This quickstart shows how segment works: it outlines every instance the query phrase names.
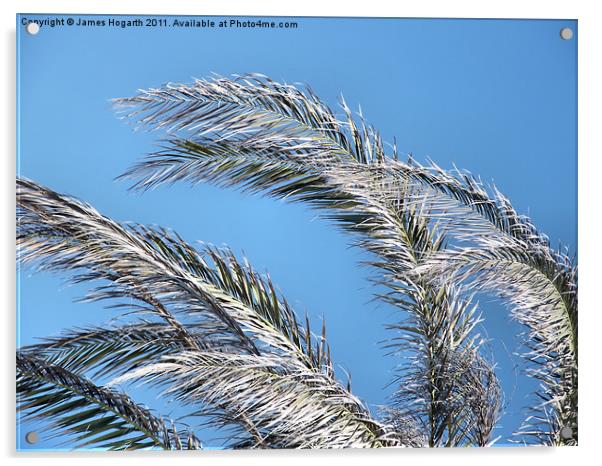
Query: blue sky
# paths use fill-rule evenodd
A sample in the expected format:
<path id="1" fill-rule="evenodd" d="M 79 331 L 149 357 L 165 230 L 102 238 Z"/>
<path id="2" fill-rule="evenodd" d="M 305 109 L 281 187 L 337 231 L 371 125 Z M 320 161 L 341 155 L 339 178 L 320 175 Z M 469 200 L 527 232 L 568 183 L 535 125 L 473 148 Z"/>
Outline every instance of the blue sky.
<path id="1" fill-rule="evenodd" d="M 18 174 L 85 200 L 113 219 L 170 226 L 188 240 L 226 245 L 247 256 L 257 269 L 267 271 L 300 314 L 308 312 L 317 326 L 325 317 L 335 362 L 352 373 L 354 392 L 372 406 L 385 403 L 396 359 L 387 356 L 379 343 L 389 335 L 382 326 L 399 318 L 394 310 L 371 301 L 370 271 L 357 265 L 363 253 L 349 247 L 349 238 L 304 207 L 206 186 L 178 186 L 162 188 L 142 195 L 127 192 L 127 184 L 113 179 L 153 146 L 159 135 L 135 132 L 111 113 L 109 98 L 133 95 L 139 88 L 156 87 L 166 82 L 189 82 L 195 77 L 260 72 L 280 81 L 309 83 L 322 98 L 334 106 L 342 93 L 352 108 L 361 105 L 364 114 L 389 142 L 395 137 L 401 153 L 412 153 L 419 162 L 429 157 L 446 169 L 454 164 L 492 182 L 556 244 L 560 242 L 576 253 L 577 229 L 576 89 L 577 23 L 569 20 L 482 20 L 297 18 L 298 29 L 274 30 L 171 28 L 43 27 L 37 36 L 27 35 L 18 18 Z M 77 304 L 72 301 L 83 294 L 84 288 L 65 285 L 64 276 L 32 275 L 25 269 L 18 279 L 18 344 L 27 344 L 78 325 L 105 322 L 116 314 L 98 304 Z M 520 360 L 511 354 L 518 350 L 517 326 L 492 296 L 480 299 L 486 327 L 505 391 L 507 409 L 497 431 L 501 445 L 524 417 L 523 408 L 534 402 L 529 395 L 535 385 L 520 374 Z M 156 394 L 139 387 L 132 392 L 136 399 L 154 406 Z M 32 448 L 22 440 L 25 433 L 40 426 L 23 422 L 17 433 L 18 448 Z M 561 40 L 559 30 L 568 26 L 576 32 L 572 41 Z M 52 448 L 56 443 L 44 438 L 33 448 Z M 23 15 L 31 19 L 44 19 L 53 15 Z"/>

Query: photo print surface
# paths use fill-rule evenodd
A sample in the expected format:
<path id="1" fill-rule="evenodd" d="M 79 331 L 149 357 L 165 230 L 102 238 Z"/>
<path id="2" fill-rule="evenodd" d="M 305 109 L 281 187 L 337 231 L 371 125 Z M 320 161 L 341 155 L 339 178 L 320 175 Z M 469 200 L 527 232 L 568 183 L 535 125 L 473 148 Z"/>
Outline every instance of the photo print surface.
<path id="1" fill-rule="evenodd" d="M 17 18 L 17 289 L 16 408 L 17 450 L 135 450 L 557 446 L 578 444 L 577 233 L 577 21 L 569 20 L 402 19 L 391 18 L 108 16 L 19 14 Z"/>

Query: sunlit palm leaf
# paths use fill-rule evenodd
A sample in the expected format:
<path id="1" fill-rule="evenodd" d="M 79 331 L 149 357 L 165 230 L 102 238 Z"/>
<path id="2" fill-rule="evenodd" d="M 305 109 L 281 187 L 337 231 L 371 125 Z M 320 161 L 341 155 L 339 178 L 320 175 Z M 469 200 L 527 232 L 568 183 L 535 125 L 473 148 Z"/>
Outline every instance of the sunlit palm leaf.
<path id="1" fill-rule="evenodd" d="M 150 156 L 124 174 L 122 178 L 135 178 L 134 188 L 148 189 L 166 183 L 185 181 L 194 183 L 206 181 L 222 186 L 238 185 L 251 192 L 265 192 L 272 196 L 305 202 L 317 208 L 326 209 L 326 216 L 335 220 L 350 232 L 363 234 L 356 244 L 375 254 L 378 259 L 370 262 L 384 272 L 378 281 L 394 291 L 386 300 L 416 315 L 414 307 L 405 305 L 404 298 L 423 304 L 425 297 L 422 289 L 431 285 L 408 280 L 408 275 L 430 254 L 439 249 L 444 237 L 429 222 L 418 203 L 408 204 L 407 198 L 414 200 L 416 188 L 423 184 L 409 178 L 406 184 L 372 175 L 369 169 L 386 163 L 383 146 L 377 133 L 360 119 L 359 125 L 343 101 L 346 121 L 337 121 L 333 112 L 310 91 L 302 92 L 292 86 L 279 84 L 259 76 L 253 75 L 234 80 L 220 78 L 210 81 L 198 80 L 191 86 L 175 85 L 143 92 L 138 97 L 116 100 L 117 108 L 126 108 L 126 115 L 152 127 L 165 128 L 174 136 L 165 143 L 165 149 Z M 455 322 L 448 321 L 443 324 L 453 334 Z M 191 134 L 193 139 L 181 139 L 180 133 Z M 468 347 L 473 343 L 467 336 L 463 336 Z M 460 443 L 465 440 L 460 437 L 449 442 Z M 436 295 L 440 287 L 436 286 L 431 295 Z M 446 399 L 432 401 L 443 405 Z M 393 294 L 404 297 L 392 299 Z M 444 425 L 450 425 L 448 417 Z"/>
<path id="2" fill-rule="evenodd" d="M 253 447 L 286 448 L 320 448 L 377 447 L 401 445 L 399 436 L 392 431 L 387 431 L 381 424 L 370 418 L 360 402 L 329 376 L 289 362 L 279 357 L 202 352 L 198 353 L 184 353 L 163 358 L 161 363 L 140 368 L 117 379 L 114 383 L 140 379 L 167 387 L 165 394 L 174 396 L 180 402 L 190 404 L 200 401 L 212 404 L 220 404 L 227 402 L 228 415 L 234 417 L 244 414 L 253 424 L 256 430 Z"/>
<path id="3" fill-rule="evenodd" d="M 244 361 L 249 364 L 217 370 L 210 369 L 211 377 L 201 387 L 183 383 L 176 386 L 182 401 L 197 402 L 196 413 L 212 417 L 214 424 L 238 425 L 246 434 L 235 441 L 240 444 L 269 447 L 264 438 L 269 428 L 275 445 L 283 447 L 330 446 L 393 446 L 411 442 L 372 419 L 364 405 L 335 380 L 324 328 L 320 337 L 313 336 L 309 322 L 300 325 L 291 308 L 277 292 L 269 279 L 258 274 L 248 264 L 239 262 L 231 252 L 207 247 L 203 256 L 172 232 L 135 225 L 124 226 L 102 216 L 90 206 L 26 180 L 18 180 L 18 234 L 19 256 L 22 261 L 36 263 L 40 269 L 76 271 L 75 281 L 105 280 L 109 283 L 95 289 L 88 295 L 88 299 L 134 298 L 142 302 L 144 314 L 161 317 L 160 323 L 177 338 L 172 343 L 185 349 L 174 354 L 173 347 L 163 354 L 161 348 L 152 347 L 127 370 L 130 356 L 137 353 L 136 344 L 125 351 L 125 367 L 105 361 L 102 343 L 110 333 L 95 332 L 64 338 L 40 349 L 68 365 L 87 369 L 95 366 L 103 372 L 125 371 L 124 379 L 135 378 L 179 357 L 182 352 L 196 360 L 215 360 L 219 364 L 229 360 Z M 270 376 L 280 376 L 295 384 L 295 397 L 281 397 L 280 403 L 267 410 L 260 397 L 274 389 Z M 240 408 L 240 393 L 224 389 L 236 379 L 240 382 L 245 371 L 254 383 L 252 396 L 247 392 L 247 402 L 257 404 L 258 411 Z M 310 400 L 326 429 L 322 437 L 317 437 L 311 423 L 317 419 L 295 407 L 305 399 Z M 206 380 L 208 367 L 202 365 L 188 367 L 186 376 L 198 381 Z M 273 361 L 256 379 L 252 379 L 263 357 Z M 142 333 L 128 335 L 131 340 L 142 339 Z M 87 350 L 84 341 L 93 344 Z M 128 331 L 122 327 L 116 333 Z M 194 397 L 198 389 L 202 395 Z"/>

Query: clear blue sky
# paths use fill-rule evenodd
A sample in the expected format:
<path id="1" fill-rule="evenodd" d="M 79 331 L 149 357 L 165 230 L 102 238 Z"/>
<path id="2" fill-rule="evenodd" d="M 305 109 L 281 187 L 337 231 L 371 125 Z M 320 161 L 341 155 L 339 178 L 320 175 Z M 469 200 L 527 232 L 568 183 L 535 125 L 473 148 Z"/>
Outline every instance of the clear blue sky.
<path id="1" fill-rule="evenodd" d="M 342 92 L 352 107 L 362 106 L 363 113 L 389 142 L 396 136 L 401 153 L 412 153 L 420 162 L 429 157 L 446 169 L 454 164 L 497 184 L 521 213 L 529 214 L 555 245 L 559 242 L 577 251 L 576 174 L 576 90 L 577 22 L 567 20 L 457 20 L 297 18 L 298 29 L 271 30 L 173 28 L 43 27 L 37 36 L 27 35 L 18 18 L 18 172 L 63 193 L 74 194 L 114 219 L 172 227 L 189 241 L 200 240 L 244 252 L 256 268 L 267 271 L 300 313 L 308 312 L 318 326 L 323 315 L 326 319 L 335 362 L 353 374 L 353 391 L 373 407 L 385 402 L 396 358 L 386 357 L 379 343 L 389 336 L 382 326 L 399 318 L 395 311 L 371 301 L 370 272 L 356 264 L 363 254 L 348 247 L 349 239 L 304 207 L 205 186 L 161 188 L 143 195 L 127 193 L 127 185 L 112 180 L 153 146 L 159 134 L 133 133 L 131 127 L 114 118 L 108 99 L 135 94 L 137 89 L 217 74 L 259 72 L 287 82 L 306 82 L 332 106 Z M 36 337 L 55 335 L 65 328 L 105 322 L 116 314 L 98 304 L 74 304 L 84 288 L 65 285 L 62 277 L 24 272 L 19 279 L 17 344 L 33 343 Z M 497 431 L 501 445 L 525 416 L 521 409 L 532 403 L 533 383 L 520 374 L 520 360 L 511 354 L 518 350 L 517 327 L 492 297 L 482 297 L 481 303 L 506 396 L 506 411 Z M 156 394 L 139 388 L 131 392 L 136 399 L 154 406 Z M 22 440 L 25 433 L 40 426 L 25 422 L 17 432 L 18 448 L 32 448 Z M 561 40 L 559 30 L 568 26 L 576 32 L 572 41 Z M 43 437 L 34 448 L 50 448 L 57 443 Z M 219 445 L 217 441 L 200 434 L 206 444 Z M 45 19 L 48 15 L 22 15 L 31 19 Z"/>

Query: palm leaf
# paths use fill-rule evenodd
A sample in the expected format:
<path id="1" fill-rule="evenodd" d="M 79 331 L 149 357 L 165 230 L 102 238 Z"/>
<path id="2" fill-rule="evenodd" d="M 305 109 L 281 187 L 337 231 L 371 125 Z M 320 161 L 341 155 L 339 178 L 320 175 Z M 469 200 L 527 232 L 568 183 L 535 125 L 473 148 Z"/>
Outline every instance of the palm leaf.
<path id="1" fill-rule="evenodd" d="M 198 80 L 191 86 L 169 85 L 162 89 L 146 91 L 131 99 L 117 99 L 116 106 L 134 109 L 127 116 L 154 128 L 167 128 L 172 135 L 162 151 L 152 154 L 127 172 L 121 178 L 135 178 L 134 188 L 147 189 L 166 183 L 185 181 L 194 183 L 205 181 L 221 186 L 238 185 L 251 192 L 266 192 L 270 195 L 303 202 L 326 211 L 326 216 L 333 219 L 349 231 L 364 236 L 356 243 L 380 258 L 370 263 L 383 271 L 378 281 L 393 290 L 394 295 L 410 295 L 421 305 L 424 299 L 437 293 L 424 294 L 422 288 L 430 285 L 414 283 L 406 278 L 428 255 L 439 249 L 444 237 L 430 224 L 418 202 L 408 206 L 407 198 L 414 199 L 416 186 L 422 186 L 410 179 L 404 184 L 379 176 L 372 176 L 370 168 L 385 165 L 384 150 L 378 134 L 361 120 L 357 124 L 348 107 L 343 103 L 347 121 L 337 122 L 333 112 L 310 91 L 304 93 L 289 85 L 280 85 L 256 75 L 233 80 L 222 78 L 211 81 Z M 406 306 L 403 299 L 390 299 L 389 295 L 386 300 L 411 313 L 416 311 L 412 306 Z M 185 139 L 178 136 L 183 131 L 194 137 Z M 451 329 L 455 323 L 445 322 Z M 448 400 L 440 400 L 432 403 L 444 403 Z"/>
<path id="2" fill-rule="evenodd" d="M 241 355 L 205 352 L 199 353 L 186 352 L 178 355 L 164 357 L 162 362 L 140 368 L 114 380 L 113 384 L 134 380 L 140 380 L 166 387 L 165 394 L 183 403 L 200 402 L 223 407 L 222 418 L 237 418 L 243 415 L 252 422 L 255 429 L 253 441 L 241 440 L 231 446 L 238 447 L 242 445 L 255 448 L 333 448 L 397 446 L 414 439 L 400 439 L 399 435 L 371 418 L 361 402 L 328 375 L 305 368 L 274 356 Z M 197 414 L 208 414 L 204 411 Z"/>
<path id="3" fill-rule="evenodd" d="M 492 366 L 478 354 L 482 340 L 475 330 L 480 321 L 476 304 L 461 298 L 461 291 L 449 286 L 442 287 L 434 296 L 432 287 L 421 288 L 417 285 L 414 291 L 405 294 L 412 299 L 398 305 L 408 307 L 410 317 L 400 324 L 390 325 L 391 329 L 398 332 L 398 336 L 391 339 L 387 346 L 404 359 L 393 382 L 398 385 L 389 414 L 393 413 L 414 419 L 426 436 L 426 444 L 432 447 L 469 445 L 486 446 L 492 439 L 491 435 L 500 415 L 501 390 Z"/>
<path id="4" fill-rule="evenodd" d="M 292 309 L 276 290 L 269 278 L 261 276 L 246 263 L 238 261 L 230 251 L 206 247 L 203 256 L 174 233 L 137 225 L 121 225 L 101 215 L 90 206 L 26 180 L 18 180 L 18 232 L 19 258 L 26 262 L 36 262 L 38 268 L 76 272 L 75 281 L 106 280 L 108 284 L 95 288 L 86 299 L 136 298 L 143 304 L 145 313 L 160 317 L 161 325 L 177 338 L 171 344 L 182 348 L 175 356 L 172 345 L 163 352 L 161 340 L 149 346 L 130 341 L 123 355 L 124 366 L 106 360 L 110 353 L 104 345 L 107 339 L 129 331 L 129 327 L 110 332 L 86 332 L 56 341 L 42 349 L 58 361 L 76 369 L 98 368 L 102 374 L 119 371 L 126 380 L 148 372 L 182 353 L 201 361 L 211 359 L 249 361 L 249 367 L 240 367 L 254 375 L 254 362 L 269 357 L 273 362 L 253 387 L 256 395 L 248 399 L 261 402 L 259 396 L 272 390 L 272 379 L 266 376 L 280 374 L 287 379 L 306 382 L 297 384 L 296 397 L 285 397 L 267 413 L 240 410 L 238 392 L 230 392 L 206 381 L 200 388 L 182 383 L 177 385 L 183 400 L 194 402 L 199 415 L 209 416 L 215 425 L 226 424 L 236 426 L 245 433 L 238 441 L 262 447 L 267 445 L 258 432 L 268 430 L 266 416 L 271 415 L 270 430 L 281 424 L 287 435 L 275 435 L 280 446 L 301 447 L 320 442 L 341 446 L 388 446 L 403 443 L 400 437 L 370 417 L 368 410 L 335 380 L 324 326 L 320 337 L 313 336 L 309 321 L 301 325 Z M 324 424 L 334 425 L 325 438 L 311 440 L 312 427 L 306 424 L 316 420 L 304 414 L 294 418 L 295 406 L 305 398 L 312 399 L 316 410 L 324 410 Z M 203 381 L 208 369 L 201 365 L 198 374 L 191 367 L 189 375 Z M 128 334 L 129 341 L 149 337 L 140 332 Z M 223 388 L 227 386 L 233 371 L 224 372 Z M 193 396 L 197 389 L 207 390 L 199 397 Z M 291 431 L 293 417 L 298 435 Z M 321 393 L 322 397 L 315 398 L 314 393 Z"/>
<path id="5" fill-rule="evenodd" d="M 99 386 L 61 367 L 29 354 L 17 352 L 17 389 L 18 409 L 23 412 L 26 418 L 33 418 L 52 422 L 54 427 L 50 430 L 63 435 L 68 434 L 75 448 L 100 448 L 112 450 L 129 450 L 149 448 L 176 449 L 198 449 L 202 446 L 192 432 L 186 432 L 182 435 L 178 434 L 174 423 L 167 423 L 162 419 L 155 416 L 147 409 L 135 403 L 125 394 Z"/>
<path id="6" fill-rule="evenodd" d="M 93 327 L 68 331 L 59 337 L 45 338 L 43 342 L 19 348 L 22 354 L 35 356 L 78 375 L 87 374 L 95 380 L 106 376 L 120 374 L 152 362 L 158 362 L 163 355 L 180 352 L 189 348 L 180 340 L 177 332 L 161 323 L 150 323 L 142 321 L 117 327 Z"/>

